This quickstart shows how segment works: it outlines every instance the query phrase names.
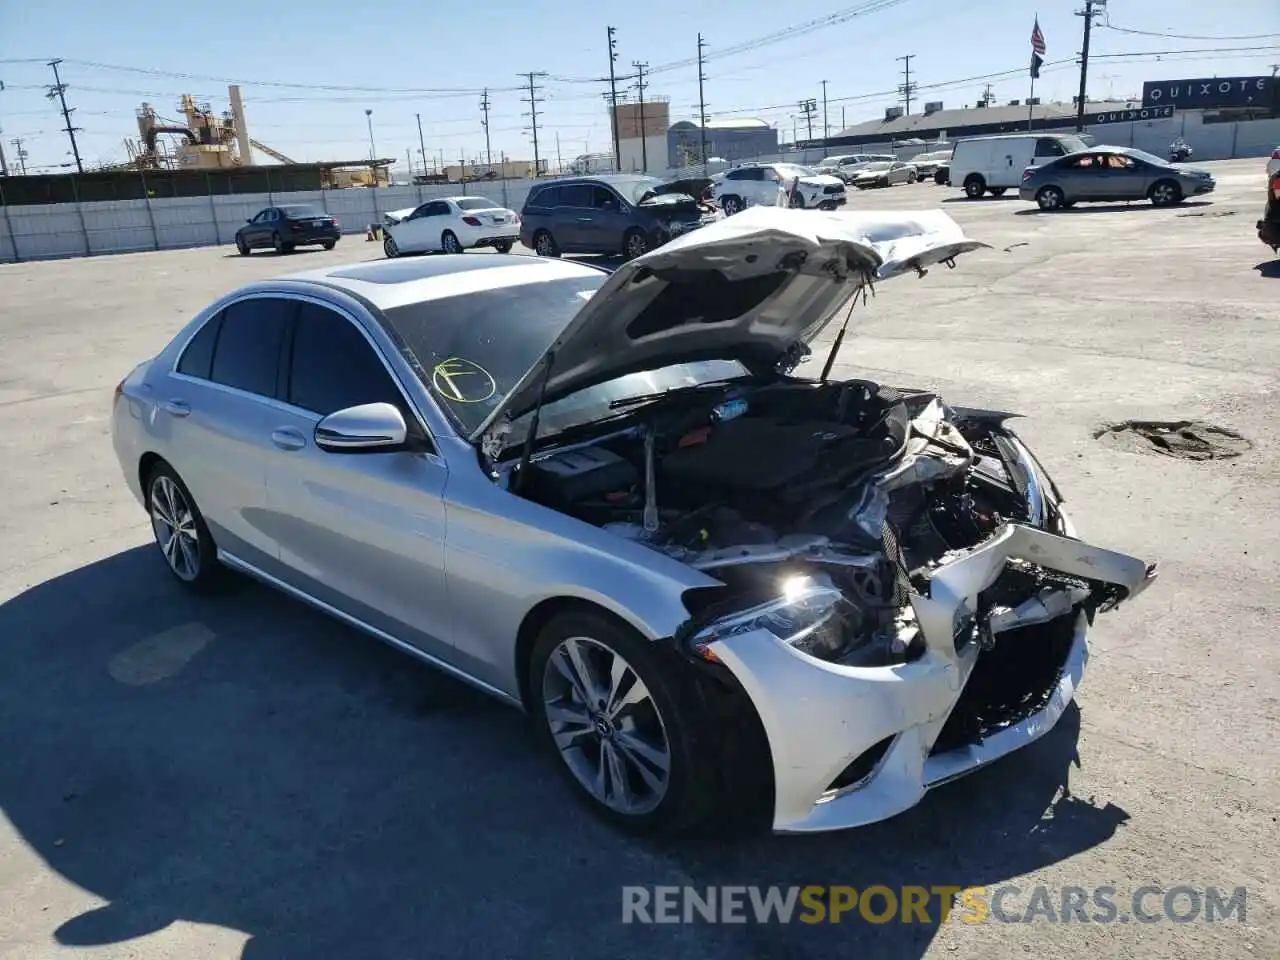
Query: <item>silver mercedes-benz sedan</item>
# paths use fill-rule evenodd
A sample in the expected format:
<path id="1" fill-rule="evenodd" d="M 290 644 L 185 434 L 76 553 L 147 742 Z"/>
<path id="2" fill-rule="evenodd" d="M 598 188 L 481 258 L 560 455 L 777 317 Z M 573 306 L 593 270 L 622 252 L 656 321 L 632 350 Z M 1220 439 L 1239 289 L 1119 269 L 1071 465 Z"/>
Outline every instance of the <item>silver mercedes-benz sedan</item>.
<path id="1" fill-rule="evenodd" d="M 574 262 L 503 255 L 446 256 L 326 268 L 249 286 L 217 300 L 116 389 L 113 440 L 127 482 L 147 511 L 168 570 L 191 589 L 213 589 L 229 568 L 249 574 L 527 711 L 559 766 L 596 808 L 617 823 L 648 832 L 688 827 L 738 801 L 745 783 L 771 806 L 774 830 L 811 831 L 863 825 L 909 808 L 933 787 L 1032 742 L 1055 724 L 1081 680 L 1093 616 L 1144 589 L 1155 573 L 1147 563 L 1075 540 L 1056 486 L 998 413 L 949 406 L 934 394 L 829 376 L 856 298 L 877 281 L 917 273 L 981 247 L 944 214 L 831 214 L 760 207 L 686 235 L 608 274 Z M 824 356 L 811 358 L 809 344 L 833 319 L 843 326 Z"/>

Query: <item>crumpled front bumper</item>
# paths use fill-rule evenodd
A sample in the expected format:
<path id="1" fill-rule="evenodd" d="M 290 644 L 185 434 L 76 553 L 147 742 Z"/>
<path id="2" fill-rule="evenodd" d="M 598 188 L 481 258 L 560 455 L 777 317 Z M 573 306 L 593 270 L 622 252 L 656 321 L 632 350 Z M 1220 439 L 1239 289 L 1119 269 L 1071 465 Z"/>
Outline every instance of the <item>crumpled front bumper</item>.
<path id="1" fill-rule="evenodd" d="M 1021 524 L 1008 524 L 983 543 L 933 571 L 929 597 L 917 596 L 911 601 L 926 644 L 924 653 L 912 663 L 876 668 L 847 667 L 810 658 L 763 629 L 715 642 L 710 650 L 733 673 L 754 704 L 768 738 L 775 779 L 774 830 L 781 832 L 808 832 L 853 827 L 885 819 L 915 805 L 929 789 L 978 768 L 1039 738 L 1054 726 L 1080 683 L 1088 653 L 1088 618 L 1076 610 L 1073 639 L 1055 689 L 1042 709 L 974 744 L 930 755 L 980 656 L 979 643 L 969 641 L 957 651 L 954 639 L 959 624 L 976 609 L 978 596 L 1001 576 L 1010 560 L 1020 560 L 1069 575 L 1123 586 L 1131 599 L 1148 586 L 1155 573 L 1144 561 Z M 854 760 L 888 739 L 891 743 L 869 772 L 857 782 L 837 791 L 828 788 Z"/>

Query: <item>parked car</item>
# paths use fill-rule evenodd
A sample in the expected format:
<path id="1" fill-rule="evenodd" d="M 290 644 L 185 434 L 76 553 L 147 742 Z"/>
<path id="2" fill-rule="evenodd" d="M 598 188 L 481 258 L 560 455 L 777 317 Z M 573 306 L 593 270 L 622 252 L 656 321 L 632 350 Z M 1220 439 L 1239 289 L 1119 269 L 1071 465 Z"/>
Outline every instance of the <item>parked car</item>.
<path id="1" fill-rule="evenodd" d="M 847 183 L 851 183 L 854 176 L 860 170 L 870 163 L 895 161 L 897 157 L 893 155 L 879 155 L 862 153 L 827 157 L 814 167 L 815 172 L 837 176 Z"/>
<path id="2" fill-rule="evenodd" d="M 663 181 L 653 177 L 634 175 L 603 175 L 595 177 L 561 179 L 536 185 L 528 195 L 522 211 L 521 242 L 542 256 L 555 257 L 563 253 L 592 253 L 636 257 L 700 226 L 709 216 L 695 198 L 682 193 L 662 193 Z"/>
<path id="3" fill-rule="evenodd" d="M 385 212 L 382 214 L 382 224 L 384 229 L 399 223 L 405 219 L 418 209 L 417 205 Z"/>
<path id="4" fill-rule="evenodd" d="M 949 164 L 952 153 L 952 149 L 947 149 L 918 154 L 908 162 L 917 169 L 918 179 L 922 182 L 929 179 L 936 179 L 938 171 Z"/>
<path id="5" fill-rule="evenodd" d="M 989 193 L 994 196 L 1001 196 L 1010 188 L 1019 189 L 1023 170 L 1084 149 L 1085 145 L 1077 136 L 1066 134 L 1014 134 L 970 138 L 959 141 L 955 146 L 948 173 L 948 182 L 963 188 L 968 197 L 975 199 Z"/>
<path id="6" fill-rule="evenodd" d="M 423 203 L 402 219 L 390 224 L 384 220 L 383 252 L 389 258 L 412 253 L 437 252 L 456 254 L 475 248 L 491 248 L 500 253 L 508 253 L 519 238 L 520 218 L 514 211 L 501 207 L 487 198 L 476 196 L 462 196 L 434 199 Z"/>
<path id="7" fill-rule="evenodd" d="M 1270 178 L 1280 175 L 1280 146 L 1277 146 L 1272 152 L 1266 168 L 1267 176 Z"/>
<path id="8" fill-rule="evenodd" d="M 253 249 L 268 247 L 280 254 L 292 252 L 297 246 L 320 245 L 326 250 L 333 249 L 341 236 L 340 222 L 316 206 L 291 204 L 264 208 L 236 231 L 235 242 L 240 255 L 248 256 Z"/>
<path id="9" fill-rule="evenodd" d="M 809 168 L 797 164 L 783 163 L 766 164 L 746 164 L 712 178 L 711 197 L 729 217 L 751 206 L 776 206 L 779 201 L 779 191 L 796 188 L 790 200 L 791 205 L 800 208 L 834 209 L 847 202 L 845 183 L 841 178 L 827 174 L 819 174 Z"/>
<path id="10" fill-rule="evenodd" d="M 918 171 L 913 165 L 896 160 L 866 164 L 851 179 L 851 185 L 859 189 L 891 186 L 895 184 L 915 183 L 918 178 Z"/>
<path id="11" fill-rule="evenodd" d="M 1147 199 L 1157 206 L 1175 204 L 1187 197 L 1212 193 L 1216 182 L 1209 172 L 1171 163 L 1163 158 L 1132 148 L 1102 146 L 1087 149 L 1024 171 L 1020 192 L 1021 199 L 1036 202 L 1043 211 L 1054 211 L 1082 202 L 1115 202 Z"/>
<path id="12" fill-rule="evenodd" d="M 930 790 L 1029 744 L 1053 728 L 1081 682 L 1093 618 L 1141 592 L 1155 575 L 1145 562 L 1077 540 L 1055 484 L 998 413 L 950 406 L 932 393 L 796 375 L 809 344 L 869 282 L 908 275 L 981 246 L 939 211 L 816 219 L 762 208 L 714 223 L 606 274 L 577 262 L 482 255 L 332 266 L 242 288 L 205 307 L 157 356 L 138 365 L 115 389 L 112 440 L 126 483 L 148 514 L 160 558 L 183 587 L 212 590 L 228 568 L 248 574 L 529 713 L 540 741 L 577 792 L 611 821 L 642 832 L 694 827 L 745 801 L 752 782 L 777 831 L 831 830 L 882 820 L 913 806 Z"/>

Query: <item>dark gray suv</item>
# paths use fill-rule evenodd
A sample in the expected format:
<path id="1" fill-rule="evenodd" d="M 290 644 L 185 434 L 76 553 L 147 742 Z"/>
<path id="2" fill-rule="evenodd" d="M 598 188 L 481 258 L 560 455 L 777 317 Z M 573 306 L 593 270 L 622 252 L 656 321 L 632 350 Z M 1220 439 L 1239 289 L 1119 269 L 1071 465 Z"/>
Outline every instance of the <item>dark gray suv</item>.
<path id="1" fill-rule="evenodd" d="M 521 213 L 520 242 L 542 256 L 558 256 L 562 253 L 593 253 L 637 257 L 678 235 L 700 226 L 707 214 L 693 197 L 678 193 L 660 193 L 664 183 L 657 178 L 635 175 L 611 175 L 603 176 L 566 178 L 538 184 L 530 192 Z"/>

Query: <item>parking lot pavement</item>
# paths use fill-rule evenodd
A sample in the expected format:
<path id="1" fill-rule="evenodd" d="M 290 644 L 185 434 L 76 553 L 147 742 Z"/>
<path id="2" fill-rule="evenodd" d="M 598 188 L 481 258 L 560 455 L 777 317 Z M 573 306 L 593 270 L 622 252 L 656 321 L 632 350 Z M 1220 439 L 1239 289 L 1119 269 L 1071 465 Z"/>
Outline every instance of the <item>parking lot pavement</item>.
<path id="1" fill-rule="evenodd" d="M 836 372 L 940 390 L 950 401 L 1022 412 L 1024 433 L 1062 488 L 1084 538 L 1163 563 L 1161 579 L 1147 594 L 1101 621 L 1079 703 L 1041 743 L 930 795 L 921 806 L 882 825 L 825 837 L 697 838 L 655 845 L 621 837 L 588 815 L 541 756 L 518 715 L 293 602 L 246 583 L 226 598 L 192 600 L 167 577 L 111 452 L 107 416 L 112 386 L 210 299 L 243 282 L 309 266 L 380 256 L 380 246 L 346 237 L 336 251 L 240 259 L 230 247 L 0 266 L 0 448 L 5 494 L 0 539 L 0 957 L 272 958 L 569 957 L 986 957 L 1035 956 L 1261 958 L 1280 954 L 1274 851 L 1280 848 L 1280 680 L 1274 667 L 1280 623 L 1280 428 L 1274 407 L 1280 382 L 1279 276 L 1252 230 L 1263 198 L 1262 160 L 1212 164 L 1221 186 L 1210 200 L 1158 211 L 1144 204 L 1083 207 L 1047 216 L 1013 198 L 973 202 L 930 184 L 852 194 L 851 209 L 939 206 L 992 248 L 884 287 L 855 312 Z M 688 885 L 1014 886 L 1003 915 L 1021 918 L 1042 884 L 1057 916 L 1065 888 L 1115 887 L 1115 922 L 1011 923 L 868 922 L 852 912 L 840 924 L 622 925 L 622 885 Z M 1239 459 L 1192 463 L 1094 439 L 1105 424 L 1129 420 L 1202 420 L 1236 430 L 1255 445 Z M 1126 923 L 1131 895 L 1143 886 L 1247 888 L 1245 921 Z"/>

